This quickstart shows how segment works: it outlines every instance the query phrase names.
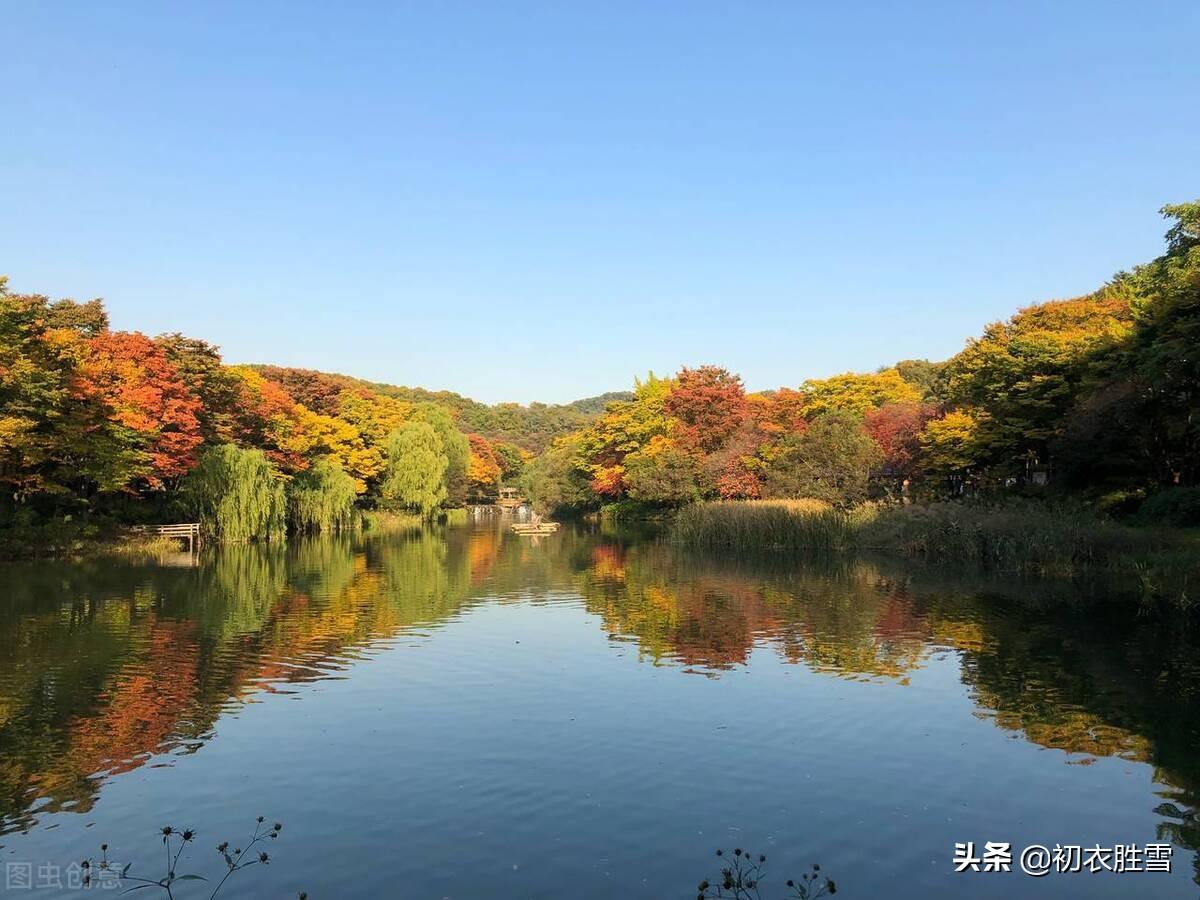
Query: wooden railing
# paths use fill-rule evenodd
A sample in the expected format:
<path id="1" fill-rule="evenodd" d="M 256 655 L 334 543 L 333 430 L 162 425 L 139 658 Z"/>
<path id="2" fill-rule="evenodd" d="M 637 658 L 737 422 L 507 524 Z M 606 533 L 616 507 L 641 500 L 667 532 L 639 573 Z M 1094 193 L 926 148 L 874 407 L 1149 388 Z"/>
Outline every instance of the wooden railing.
<path id="1" fill-rule="evenodd" d="M 135 533 L 156 535 L 181 539 L 186 539 L 189 551 L 193 551 L 199 546 L 201 535 L 201 527 L 199 523 L 181 523 L 155 526 L 137 526 L 131 529 Z"/>

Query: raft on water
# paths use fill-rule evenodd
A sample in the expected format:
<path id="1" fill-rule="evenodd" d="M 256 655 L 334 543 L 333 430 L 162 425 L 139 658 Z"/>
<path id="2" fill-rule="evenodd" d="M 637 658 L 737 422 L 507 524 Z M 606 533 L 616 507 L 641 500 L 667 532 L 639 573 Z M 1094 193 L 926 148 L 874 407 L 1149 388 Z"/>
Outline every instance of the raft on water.
<path id="1" fill-rule="evenodd" d="M 557 531 L 559 527 L 559 523 L 541 521 L 539 517 L 530 522 L 516 522 L 511 525 L 512 530 L 517 534 L 532 535 L 548 534 Z"/>

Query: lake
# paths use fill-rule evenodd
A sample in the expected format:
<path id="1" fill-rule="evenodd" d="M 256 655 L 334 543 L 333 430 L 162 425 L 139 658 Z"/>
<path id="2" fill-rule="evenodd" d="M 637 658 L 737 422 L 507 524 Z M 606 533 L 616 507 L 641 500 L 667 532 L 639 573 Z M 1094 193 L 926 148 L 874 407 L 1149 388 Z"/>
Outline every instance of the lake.
<path id="1" fill-rule="evenodd" d="M 258 814 L 285 824 L 268 866 L 236 874 L 221 897 L 412 898 L 688 898 L 719 869 L 715 848 L 745 847 L 769 857 L 765 897 L 784 896 L 783 881 L 819 862 L 846 898 L 1196 896 L 1200 837 L 1200 658 L 1186 628 L 1144 614 L 1117 588 L 999 580 L 893 561 L 698 558 L 661 542 L 582 526 L 534 540 L 479 525 L 384 537 L 218 548 L 153 564 L 35 562 L 3 566 L 0 611 L 0 858 L 10 876 L 28 864 L 35 887 L 12 896 L 75 896 L 66 866 L 109 845 L 109 857 L 155 878 L 161 871 L 160 825 L 197 829 L 178 871 L 218 874 L 217 841 L 243 842 Z M 1172 845 L 1171 872 L 1023 874 L 1016 857 L 1026 845 Z M 955 843 L 1010 842 L 1013 872 L 954 872 Z"/>

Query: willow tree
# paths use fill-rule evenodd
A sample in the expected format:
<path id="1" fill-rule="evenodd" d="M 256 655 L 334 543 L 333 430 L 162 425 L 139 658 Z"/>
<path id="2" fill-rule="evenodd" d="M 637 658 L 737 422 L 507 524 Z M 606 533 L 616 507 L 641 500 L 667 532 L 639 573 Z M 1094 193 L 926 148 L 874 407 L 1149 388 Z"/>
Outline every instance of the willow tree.
<path id="1" fill-rule="evenodd" d="M 444 449 L 442 439 L 434 426 L 426 422 L 413 420 L 407 423 L 390 435 L 387 445 L 387 462 L 381 486 L 381 496 L 387 502 L 413 510 L 425 518 L 431 518 L 448 498 L 446 479 L 449 461 Z"/>
<path id="2" fill-rule="evenodd" d="M 355 504 L 357 493 L 355 479 L 333 461 L 324 458 L 295 477 L 288 488 L 288 521 L 292 531 L 303 533 L 334 532 L 352 530 L 358 523 L 359 519 Z"/>
<path id="3" fill-rule="evenodd" d="M 227 444 L 217 446 L 205 452 L 197 466 L 186 479 L 184 495 L 188 505 L 200 519 L 205 534 L 212 539 L 228 542 L 255 540 L 277 540 L 285 538 L 286 516 L 286 502 L 283 484 L 278 472 L 261 450 L 241 448 Z"/>
<path id="4" fill-rule="evenodd" d="M 470 449 L 469 439 L 457 428 L 449 412 L 443 407 L 434 403 L 424 403 L 419 405 L 413 416 L 415 421 L 428 423 L 435 430 L 441 441 L 441 452 L 446 456 L 447 466 L 444 479 L 449 503 L 455 506 L 464 505 L 467 496 Z"/>

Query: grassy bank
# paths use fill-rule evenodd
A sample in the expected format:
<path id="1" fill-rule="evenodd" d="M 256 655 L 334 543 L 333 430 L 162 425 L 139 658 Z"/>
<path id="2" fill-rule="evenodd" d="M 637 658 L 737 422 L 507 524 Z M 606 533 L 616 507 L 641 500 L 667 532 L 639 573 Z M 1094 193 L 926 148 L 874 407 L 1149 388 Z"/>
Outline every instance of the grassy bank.
<path id="1" fill-rule="evenodd" d="M 673 541 L 696 548 L 741 551 L 771 550 L 810 554 L 867 550 L 894 553 L 945 564 L 967 564 L 998 572 L 1065 577 L 1108 571 L 1130 574 L 1172 586 L 1166 592 L 1187 605 L 1200 586 L 1200 539 L 1191 531 L 1129 527 L 1099 517 L 1080 507 L 1052 507 L 1034 502 L 985 505 L 949 503 L 896 507 L 866 506 L 844 512 L 813 501 L 782 502 L 725 502 L 697 504 L 680 510 L 668 534 Z"/>
<path id="2" fill-rule="evenodd" d="M 74 558 L 108 556 L 129 560 L 148 559 L 180 551 L 181 545 L 177 539 L 153 535 L 139 534 L 119 526 L 81 526 L 58 522 L 36 527 L 0 530 L 0 560 L 14 560 L 52 558 Z"/>
<path id="3" fill-rule="evenodd" d="M 419 531 L 431 523 L 416 513 L 384 510 L 369 510 L 362 513 L 363 528 L 368 533 L 374 535 Z M 468 525 L 469 515 L 466 509 L 456 508 L 443 511 L 432 523 L 454 526 Z"/>

